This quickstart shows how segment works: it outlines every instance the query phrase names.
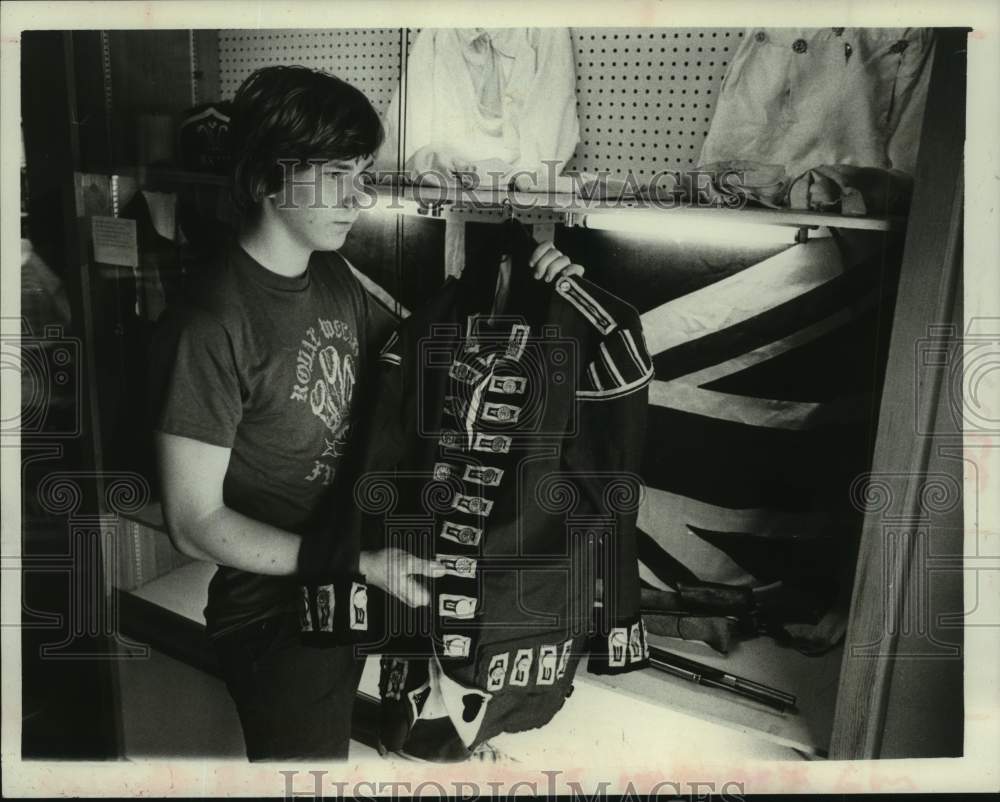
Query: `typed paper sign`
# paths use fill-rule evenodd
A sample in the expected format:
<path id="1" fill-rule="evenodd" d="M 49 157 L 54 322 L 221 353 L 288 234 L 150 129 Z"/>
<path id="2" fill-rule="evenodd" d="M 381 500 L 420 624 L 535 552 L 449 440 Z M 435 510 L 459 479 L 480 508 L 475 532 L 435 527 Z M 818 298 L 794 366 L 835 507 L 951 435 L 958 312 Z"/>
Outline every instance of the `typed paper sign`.
<path id="1" fill-rule="evenodd" d="M 133 220 L 101 216 L 95 216 L 91 218 L 95 262 L 132 267 L 138 267 L 138 254 L 136 222 Z"/>

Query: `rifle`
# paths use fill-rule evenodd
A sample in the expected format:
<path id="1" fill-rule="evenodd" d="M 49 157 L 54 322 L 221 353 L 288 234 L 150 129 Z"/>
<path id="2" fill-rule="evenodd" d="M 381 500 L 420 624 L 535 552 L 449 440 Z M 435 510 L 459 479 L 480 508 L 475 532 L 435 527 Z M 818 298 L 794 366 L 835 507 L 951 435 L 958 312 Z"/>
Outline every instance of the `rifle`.
<path id="1" fill-rule="evenodd" d="M 658 647 L 649 645 L 650 663 L 654 668 L 704 686 L 722 689 L 758 702 L 781 712 L 796 711 L 796 697 L 776 689 L 726 672 L 688 658 L 682 657 Z"/>

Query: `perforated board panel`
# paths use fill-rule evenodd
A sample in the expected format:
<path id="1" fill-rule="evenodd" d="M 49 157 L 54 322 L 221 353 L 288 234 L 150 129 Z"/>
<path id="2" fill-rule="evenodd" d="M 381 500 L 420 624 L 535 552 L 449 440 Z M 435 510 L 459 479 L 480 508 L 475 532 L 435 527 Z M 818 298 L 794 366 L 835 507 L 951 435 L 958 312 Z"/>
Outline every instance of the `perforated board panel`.
<path id="1" fill-rule="evenodd" d="M 631 169 L 642 179 L 659 170 L 694 167 L 711 121 L 719 86 L 731 56 L 743 36 L 742 30 L 714 29 L 597 29 L 572 29 L 577 73 L 577 98 L 581 140 L 575 154 L 575 169 L 589 171 L 608 170 L 619 174 Z"/>
<path id="2" fill-rule="evenodd" d="M 400 71 L 401 28 L 381 28 L 377 29 L 291 30 L 225 30 L 219 32 L 219 52 L 221 92 L 223 99 L 231 99 L 244 79 L 260 67 L 275 65 L 303 65 L 335 74 L 363 91 L 380 115 L 384 113 L 399 81 Z"/>
<path id="3" fill-rule="evenodd" d="M 593 172 L 608 170 L 619 175 L 631 169 L 642 181 L 657 171 L 694 166 L 713 115 L 718 89 L 730 59 L 743 35 L 743 30 L 659 28 L 571 28 L 576 63 L 578 110 L 581 140 L 570 167 Z M 230 98 L 243 79 L 258 67 L 273 64 L 302 64 L 335 73 L 363 90 L 380 114 L 385 111 L 400 77 L 400 29 L 343 29 L 339 30 L 223 31 L 219 34 L 220 71 L 223 97 Z M 406 30 L 407 53 L 420 29 Z"/>

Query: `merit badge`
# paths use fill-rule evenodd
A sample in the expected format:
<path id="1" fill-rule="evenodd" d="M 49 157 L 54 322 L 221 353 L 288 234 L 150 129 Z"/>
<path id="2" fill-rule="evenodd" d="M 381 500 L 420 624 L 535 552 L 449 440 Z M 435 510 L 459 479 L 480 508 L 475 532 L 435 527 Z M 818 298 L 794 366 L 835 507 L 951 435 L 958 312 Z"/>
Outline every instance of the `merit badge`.
<path id="1" fill-rule="evenodd" d="M 536 684 L 541 685 L 549 685 L 553 684 L 556 678 L 557 662 L 557 647 L 554 645 L 544 645 L 540 647 L 540 652 Z"/>
<path id="2" fill-rule="evenodd" d="M 491 402 L 485 402 L 481 416 L 483 420 L 498 423 L 516 423 L 519 419 L 521 408 L 517 406 L 513 405 Z"/>
<path id="3" fill-rule="evenodd" d="M 464 545 L 475 546 L 479 544 L 482 534 L 482 529 L 470 526 L 460 525 L 445 521 L 440 534 L 442 538 Z"/>
<path id="4" fill-rule="evenodd" d="M 608 635 L 608 662 L 610 667 L 620 667 L 625 665 L 628 645 L 628 636 L 626 628 L 613 628 Z"/>
<path id="5" fill-rule="evenodd" d="M 513 324 L 510 336 L 505 353 L 506 358 L 512 360 L 519 360 L 523 354 L 528 338 L 530 330 L 529 326 L 522 324 Z"/>
<path id="6" fill-rule="evenodd" d="M 333 585 L 324 585 L 317 588 L 317 605 L 319 621 L 319 630 L 323 631 L 332 632 L 333 628 L 333 617 L 335 602 L 335 597 Z"/>
<path id="7" fill-rule="evenodd" d="M 467 465 L 463 476 L 463 480 L 480 484 L 486 486 L 494 487 L 499 485 L 503 476 L 504 471 L 498 468 Z"/>
<path id="8" fill-rule="evenodd" d="M 443 554 L 436 554 L 436 560 L 444 566 L 446 574 L 468 579 L 474 579 L 476 574 L 476 569 L 477 563 L 476 559 L 459 555 Z"/>
<path id="9" fill-rule="evenodd" d="M 557 678 L 561 679 L 565 674 L 567 670 L 573 642 L 572 638 L 565 642 L 562 648 L 557 669 Z"/>
<path id="10" fill-rule="evenodd" d="M 519 649 L 516 654 L 509 684 L 513 686 L 525 686 L 528 684 L 532 662 L 532 649 Z"/>
<path id="11" fill-rule="evenodd" d="M 440 481 L 446 480 L 452 476 L 453 470 L 452 466 L 446 463 L 436 463 L 434 467 L 433 474 L 433 479 Z"/>
<path id="12" fill-rule="evenodd" d="M 471 639 L 467 636 L 451 634 L 447 634 L 443 636 L 443 650 L 445 655 L 451 657 L 468 657 L 471 645 Z"/>
<path id="13" fill-rule="evenodd" d="M 488 516 L 492 510 L 493 502 L 484 498 L 460 494 L 456 494 L 453 504 L 453 508 L 464 513 L 482 516 Z"/>
<path id="14" fill-rule="evenodd" d="M 313 631 L 310 604 L 309 587 L 301 587 L 302 594 L 301 595 L 302 607 L 300 613 L 300 626 L 303 631 Z"/>
<path id="15" fill-rule="evenodd" d="M 480 433 L 476 435 L 473 447 L 476 451 L 495 453 L 508 453 L 511 445 L 511 437 L 503 435 L 496 435 L 492 436 Z"/>
<path id="16" fill-rule="evenodd" d="M 474 617 L 477 603 L 477 598 L 453 594 L 441 594 L 439 597 L 439 615 L 443 617 L 462 619 L 470 619 Z"/>
<path id="17" fill-rule="evenodd" d="M 491 658 L 487 674 L 487 690 L 492 691 L 497 691 L 502 689 L 505 681 L 508 664 L 508 653 L 504 653 L 495 655 Z"/>
<path id="18" fill-rule="evenodd" d="M 629 640 L 629 658 L 630 662 L 640 662 L 643 658 L 643 640 L 639 622 L 631 625 Z"/>
<path id="19" fill-rule="evenodd" d="M 492 392 L 506 395 L 519 394 L 524 392 L 526 385 L 526 378 L 518 376 L 495 376 L 491 378 L 489 389 Z"/>
<path id="20" fill-rule="evenodd" d="M 351 630 L 367 630 L 367 589 L 366 585 L 352 581 L 351 593 L 350 597 L 351 601 L 351 613 L 349 626 Z"/>
<path id="21" fill-rule="evenodd" d="M 391 700 L 399 700 L 405 683 L 409 665 L 407 661 L 394 658 L 390 658 L 383 661 L 382 668 L 383 666 L 384 683 L 385 689 L 383 694 L 383 698 Z"/>
<path id="22" fill-rule="evenodd" d="M 477 370 L 467 363 L 455 361 L 449 369 L 449 376 L 457 381 L 468 384 L 472 384 L 476 383 L 482 379 L 482 373 Z"/>

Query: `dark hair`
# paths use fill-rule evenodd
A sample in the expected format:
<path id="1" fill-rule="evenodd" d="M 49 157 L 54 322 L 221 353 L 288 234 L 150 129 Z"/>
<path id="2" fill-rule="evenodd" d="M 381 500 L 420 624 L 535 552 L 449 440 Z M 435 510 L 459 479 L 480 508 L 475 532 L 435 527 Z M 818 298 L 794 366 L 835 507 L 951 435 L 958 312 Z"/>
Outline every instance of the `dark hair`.
<path id="1" fill-rule="evenodd" d="M 373 155 L 382 143 L 384 135 L 380 118 L 362 92 L 339 78 L 301 66 L 276 66 L 258 69 L 243 82 L 233 100 L 229 139 L 232 157 L 233 199 L 237 210 L 243 215 L 281 187 L 283 176 L 278 159 L 297 159 L 304 164 L 310 160 L 346 160 Z"/>

